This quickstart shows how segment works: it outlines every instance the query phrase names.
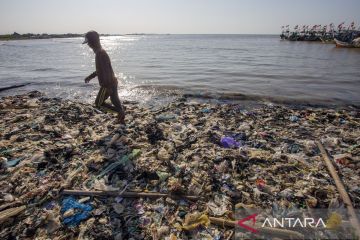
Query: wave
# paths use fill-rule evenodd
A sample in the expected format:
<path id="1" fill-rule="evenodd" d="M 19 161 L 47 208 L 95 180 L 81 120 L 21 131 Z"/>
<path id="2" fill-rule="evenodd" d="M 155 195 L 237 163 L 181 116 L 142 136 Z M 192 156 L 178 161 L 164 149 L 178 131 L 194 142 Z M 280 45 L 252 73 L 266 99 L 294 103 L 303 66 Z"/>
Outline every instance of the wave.
<path id="1" fill-rule="evenodd" d="M 49 67 L 47 68 L 39 68 L 31 70 L 31 71 L 35 72 L 39 72 L 54 71 L 60 71 L 58 69 Z"/>
<path id="2" fill-rule="evenodd" d="M 1 44 L 0 45 L 1 46 L 9 47 L 13 48 L 11 47 L 18 48 L 27 48 L 31 46 L 26 45 L 22 45 L 7 43 L 3 43 Z"/>
<path id="3" fill-rule="evenodd" d="M 269 102 L 277 104 L 292 105 L 301 106 L 324 107 L 351 106 L 356 108 L 360 108 L 360 101 L 349 101 L 341 99 L 335 97 L 331 98 L 311 97 L 307 96 L 299 97 L 294 97 L 272 96 L 250 94 L 237 92 L 228 92 L 210 91 L 206 90 L 202 91 L 194 91 L 181 87 L 173 86 L 143 85 L 134 87 L 141 89 L 157 91 L 159 95 L 175 95 L 178 97 L 182 97 L 190 99 L 194 99 L 202 101 L 214 101 L 220 103 L 231 103 L 238 104 L 242 102 Z"/>

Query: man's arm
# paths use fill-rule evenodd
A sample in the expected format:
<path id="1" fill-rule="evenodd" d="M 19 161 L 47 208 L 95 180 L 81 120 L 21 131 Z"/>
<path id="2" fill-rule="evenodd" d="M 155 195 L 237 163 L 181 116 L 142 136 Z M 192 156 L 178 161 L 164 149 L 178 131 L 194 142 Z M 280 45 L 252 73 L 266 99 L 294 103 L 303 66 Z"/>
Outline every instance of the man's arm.
<path id="1" fill-rule="evenodd" d="M 88 83 L 89 81 L 97 76 L 97 72 L 95 71 L 87 77 L 85 79 L 85 83 Z"/>

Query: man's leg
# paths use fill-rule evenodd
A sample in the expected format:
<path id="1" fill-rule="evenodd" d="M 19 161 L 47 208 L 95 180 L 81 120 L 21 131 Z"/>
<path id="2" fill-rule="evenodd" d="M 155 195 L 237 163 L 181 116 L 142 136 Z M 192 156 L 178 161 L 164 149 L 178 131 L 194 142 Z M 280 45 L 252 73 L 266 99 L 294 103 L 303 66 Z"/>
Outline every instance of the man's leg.
<path id="1" fill-rule="evenodd" d="M 96 99 L 95 102 L 96 107 L 100 109 L 107 110 L 107 111 L 110 110 L 110 111 L 119 113 L 120 112 L 119 107 L 113 106 L 105 102 L 109 97 L 112 90 L 110 90 L 106 88 L 101 87 L 101 89 L 100 89 Z M 121 103 L 120 104 L 121 106 Z"/>
<path id="2" fill-rule="evenodd" d="M 104 105 L 105 101 L 109 96 L 109 95 L 106 88 L 101 87 L 99 91 L 95 101 L 95 105 L 97 108 L 101 108 Z"/>
<path id="3" fill-rule="evenodd" d="M 118 95 L 117 88 L 117 87 L 114 88 L 109 90 L 109 89 L 104 88 L 102 86 L 95 101 L 95 103 L 96 107 L 101 108 L 103 107 L 118 113 L 119 115 L 119 122 L 125 124 L 124 120 L 125 118 L 125 112 Z M 111 105 L 107 103 L 105 103 L 105 100 L 110 96 L 111 101 L 114 106 Z"/>
<path id="4" fill-rule="evenodd" d="M 115 107 L 114 109 L 118 112 L 118 113 L 125 114 L 125 112 L 118 95 L 117 89 L 114 89 L 110 95 L 110 99 L 112 103 Z"/>
<path id="5" fill-rule="evenodd" d="M 118 95 L 117 87 L 116 87 L 112 89 L 110 95 L 110 100 L 114 106 L 115 107 L 111 106 L 117 113 L 118 111 L 119 117 L 119 121 L 124 124 L 125 115 L 125 111 L 123 106 L 122 105 Z"/>

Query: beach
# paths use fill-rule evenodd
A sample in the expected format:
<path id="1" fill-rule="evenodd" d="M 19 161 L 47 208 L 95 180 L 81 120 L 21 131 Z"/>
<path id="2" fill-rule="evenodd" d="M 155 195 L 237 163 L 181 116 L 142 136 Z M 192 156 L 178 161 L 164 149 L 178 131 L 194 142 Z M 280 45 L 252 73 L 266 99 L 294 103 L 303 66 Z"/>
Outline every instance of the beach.
<path id="1" fill-rule="evenodd" d="M 1 160 L 0 235 L 2 239 L 104 239 L 229 239 L 236 233 L 242 232 L 244 238 L 249 237 L 248 232 L 219 224 L 214 218 L 236 221 L 235 212 L 237 208 L 266 208 L 270 206 L 325 209 L 342 207 L 343 203 L 333 179 L 329 173 L 316 143 L 320 141 L 330 155 L 355 208 L 360 208 L 360 113 L 358 108 L 349 106 L 336 106 L 284 105 L 261 100 L 254 104 L 199 101 L 185 97 L 179 97 L 169 103 L 153 108 L 131 101 L 125 101 L 127 126 L 116 124 L 115 114 L 102 111 L 85 102 L 52 97 L 36 91 L 19 95 L 2 97 L 0 101 L 0 154 Z"/>

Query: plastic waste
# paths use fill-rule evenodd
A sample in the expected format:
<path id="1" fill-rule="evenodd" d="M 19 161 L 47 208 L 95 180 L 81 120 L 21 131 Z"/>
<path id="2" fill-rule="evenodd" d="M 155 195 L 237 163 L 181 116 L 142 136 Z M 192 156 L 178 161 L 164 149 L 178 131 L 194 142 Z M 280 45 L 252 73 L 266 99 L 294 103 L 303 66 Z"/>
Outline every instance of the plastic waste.
<path id="1" fill-rule="evenodd" d="M 185 219 L 181 228 L 188 231 L 193 230 L 201 225 L 206 227 L 210 225 L 210 220 L 206 214 L 198 213 L 188 213 L 185 217 Z"/>
<path id="2" fill-rule="evenodd" d="M 13 167 L 19 164 L 21 160 L 25 159 L 23 158 L 15 158 L 17 159 L 9 160 L 7 162 L 7 167 Z"/>
<path id="3" fill-rule="evenodd" d="M 299 117 L 295 115 L 291 115 L 289 118 L 289 119 L 291 122 L 295 122 L 299 121 Z"/>
<path id="4" fill-rule="evenodd" d="M 240 147 L 241 144 L 237 142 L 236 141 L 234 138 L 230 137 L 222 137 L 220 141 L 220 142 L 222 146 L 222 147 L 227 148 L 236 148 Z"/>
<path id="5" fill-rule="evenodd" d="M 210 201 L 206 204 L 214 216 L 222 216 L 226 213 L 231 211 L 231 203 L 230 198 L 225 195 L 217 195 L 213 198 L 215 199 Z"/>
<path id="6" fill-rule="evenodd" d="M 114 115 L 102 112 L 87 104 L 30 93 L 24 95 L 3 97 L 0 101 L 0 135 L 1 213 L 21 202 L 29 204 L 24 214 L 0 225 L 1 238 L 52 239 L 60 238 L 99 239 L 198 239 L 227 239 L 231 232 L 229 228 L 208 223 L 207 218 L 214 217 L 233 219 L 236 206 L 244 209 L 261 208 L 291 206 L 306 208 L 339 208 L 342 204 L 335 186 L 321 158 L 315 141 L 321 140 L 333 158 L 351 199 L 359 199 L 360 194 L 359 161 L 360 146 L 359 137 L 360 113 L 354 108 L 342 108 L 332 109 L 321 107 L 312 108 L 307 106 L 300 108 L 275 104 L 258 104 L 254 106 L 188 102 L 182 99 L 160 107 L 150 108 L 125 101 L 128 123 L 126 127 L 116 124 Z M 73 207 L 64 210 L 62 188 L 86 191 L 132 191 L 161 193 L 170 195 L 160 198 L 128 198 L 124 196 L 83 196 L 72 200 L 93 209 L 89 211 Z M 12 167 L 7 167 L 7 161 L 24 158 Z M 199 200 L 187 200 L 183 195 L 195 195 Z M 37 108 L 28 108 L 31 102 L 36 102 Z M 359 208 L 358 202 L 354 200 L 354 207 Z"/>
<path id="7" fill-rule="evenodd" d="M 211 113 L 211 109 L 205 108 L 200 110 L 202 111 L 200 112 L 205 113 Z"/>
<path id="8" fill-rule="evenodd" d="M 161 121 L 167 121 L 176 119 L 176 115 L 174 114 L 163 114 L 156 116 L 156 120 Z"/>
<path id="9" fill-rule="evenodd" d="M 166 180 L 166 179 L 171 175 L 167 172 L 158 171 L 156 172 L 159 178 L 160 182 L 162 182 Z"/>
<path id="10" fill-rule="evenodd" d="M 72 215 L 68 217 L 64 217 L 63 222 L 66 225 L 72 227 L 72 226 L 76 226 L 82 221 L 90 217 L 90 213 L 93 209 L 91 205 L 87 204 L 78 203 L 73 197 L 68 197 L 64 199 L 63 198 L 62 204 L 61 213 L 64 214 L 68 211 L 71 210 L 77 211 Z"/>
<path id="11" fill-rule="evenodd" d="M 125 208 L 122 204 L 118 203 L 114 203 L 113 206 L 114 209 L 117 214 L 122 214 L 124 212 Z"/>
<path id="12" fill-rule="evenodd" d="M 125 165 L 126 163 L 132 159 L 137 157 L 141 154 L 141 150 L 139 149 L 133 149 L 131 153 L 122 157 L 122 158 L 115 162 L 111 164 L 102 171 L 97 177 L 97 178 L 101 178 L 112 171 L 116 168 L 121 165 Z"/>
<path id="13" fill-rule="evenodd" d="M 340 226 L 342 222 L 342 218 L 341 215 L 335 212 L 332 212 L 326 222 L 326 227 L 329 229 L 336 229 Z"/>

